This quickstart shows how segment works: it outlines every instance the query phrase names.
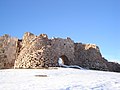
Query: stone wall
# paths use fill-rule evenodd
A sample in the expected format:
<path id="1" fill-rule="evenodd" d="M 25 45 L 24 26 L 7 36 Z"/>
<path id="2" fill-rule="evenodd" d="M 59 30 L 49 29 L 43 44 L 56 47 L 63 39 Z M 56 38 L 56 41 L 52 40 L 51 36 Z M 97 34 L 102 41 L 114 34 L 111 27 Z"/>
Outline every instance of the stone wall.
<path id="1" fill-rule="evenodd" d="M 16 59 L 16 58 L 17 54 L 16 56 L 17 49 L 17 45 L 18 39 L 16 38 L 10 37 L 10 36 L 6 34 L 6 35 L 0 37 L 0 68 L 13 68 L 14 67 L 14 63 Z"/>
<path id="2" fill-rule="evenodd" d="M 67 61 L 63 61 L 70 65 L 73 62 L 74 58 L 74 42 L 69 38 L 65 39 L 57 38 L 52 39 L 48 39 L 48 36 L 44 34 L 42 34 L 38 36 L 34 36 L 33 34 L 29 33 L 25 33 L 24 37 L 23 35 L 22 46 L 20 50 L 20 54 L 19 54 L 14 66 L 16 68 L 41 68 L 45 67 L 46 68 L 52 66 L 58 66 L 58 60 L 61 56 L 62 57 L 66 56 L 68 58 Z"/>
<path id="3" fill-rule="evenodd" d="M 47 35 L 45 34 L 41 34 L 38 36 L 28 32 L 26 32 L 21 40 L 16 38 L 10 37 L 9 35 L 5 35 L 0 37 L 0 68 L 40 68 L 46 68 L 56 66 L 54 67 L 59 66 L 58 61 L 60 57 L 63 61 L 62 62 L 67 65 L 78 65 L 85 68 L 98 70 L 102 70 L 115 71 L 120 72 L 120 64 L 112 62 L 108 62 L 105 58 L 102 57 L 99 47 L 93 44 L 89 44 L 75 43 L 69 38 L 64 39 L 60 38 L 55 38 L 49 39 Z"/>
<path id="4" fill-rule="evenodd" d="M 100 52 L 99 47 L 93 44 L 89 44 L 75 43 L 75 60 L 74 64 L 79 65 L 79 66 L 91 69 L 102 70 L 108 70 L 108 68 L 105 62 L 105 60 L 103 60 L 103 58 Z"/>

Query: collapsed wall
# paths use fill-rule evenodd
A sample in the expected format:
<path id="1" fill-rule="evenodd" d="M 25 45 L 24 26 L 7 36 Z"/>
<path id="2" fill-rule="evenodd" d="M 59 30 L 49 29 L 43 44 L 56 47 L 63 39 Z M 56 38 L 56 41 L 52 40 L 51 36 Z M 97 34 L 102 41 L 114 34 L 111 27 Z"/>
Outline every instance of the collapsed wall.
<path id="1" fill-rule="evenodd" d="M 38 36 L 36 36 L 31 33 L 25 33 L 24 37 L 23 35 L 22 46 L 20 50 L 20 54 L 18 56 L 14 66 L 16 68 L 41 68 L 45 67 L 46 68 L 52 66 L 58 66 L 58 60 L 60 57 L 64 59 L 65 64 L 71 65 L 70 64 L 73 62 L 74 58 L 74 42 L 69 38 L 65 39 L 57 38 L 52 39 L 48 39 L 48 36 L 46 34 L 42 34 Z"/>
<path id="2" fill-rule="evenodd" d="M 16 57 L 17 48 L 17 44 L 18 40 L 17 38 L 10 37 L 9 35 L 5 34 L 5 35 L 0 37 L 0 68 L 13 68 L 14 67 L 14 63 L 16 59 L 17 55 Z"/>
<path id="3" fill-rule="evenodd" d="M 9 35 L 5 35 L 0 37 L 0 68 L 40 68 L 46 68 L 55 66 L 59 66 L 59 65 L 58 61 L 60 57 L 63 61 L 62 62 L 67 65 L 77 65 L 86 68 L 91 69 L 102 70 L 115 71 L 120 72 L 120 64 L 112 62 L 108 62 L 105 58 L 102 57 L 99 47 L 93 44 L 89 44 L 75 43 L 69 38 L 64 39 L 60 38 L 55 38 L 49 39 L 47 35 L 45 34 L 41 34 L 38 36 L 28 32 L 26 32 L 21 40 L 16 38 L 10 37 Z"/>
<path id="4" fill-rule="evenodd" d="M 107 61 L 103 60 L 103 58 L 100 52 L 99 47 L 93 44 L 89 44 L 75 43 L 75 60 L 74 64 L 79 65 L 79 66 L 91 69 L 102 70 L 108 70 L 108 68 L 105 62 Z"/>

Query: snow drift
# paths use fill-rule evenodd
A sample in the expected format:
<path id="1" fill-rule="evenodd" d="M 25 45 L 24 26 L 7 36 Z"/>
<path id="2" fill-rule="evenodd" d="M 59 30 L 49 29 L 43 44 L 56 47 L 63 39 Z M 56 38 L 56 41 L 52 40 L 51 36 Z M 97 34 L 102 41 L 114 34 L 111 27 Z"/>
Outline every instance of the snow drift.
<path id="1" fill-rule="evenodd" d="M 120 90 L 120 73 L 111 72 L 97 71 L 88 70 L 84 70 L 69 68 L 55 68 L 53 69 L 8 69 L 0 70 L 0 90 Z"/>

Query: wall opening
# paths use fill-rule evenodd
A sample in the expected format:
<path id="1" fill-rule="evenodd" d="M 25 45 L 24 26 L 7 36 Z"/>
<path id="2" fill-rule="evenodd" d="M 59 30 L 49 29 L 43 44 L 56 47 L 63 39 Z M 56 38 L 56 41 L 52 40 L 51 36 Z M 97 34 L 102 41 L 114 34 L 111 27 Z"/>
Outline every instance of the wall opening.
<path id="1" fill-rule="evenodd" d="M 64 65 L 69 65 L 69 60 L 68 59 L 65 55 L 61 55 L 63 56 L 60 56 L 58 62 L 59 66 Z"/>

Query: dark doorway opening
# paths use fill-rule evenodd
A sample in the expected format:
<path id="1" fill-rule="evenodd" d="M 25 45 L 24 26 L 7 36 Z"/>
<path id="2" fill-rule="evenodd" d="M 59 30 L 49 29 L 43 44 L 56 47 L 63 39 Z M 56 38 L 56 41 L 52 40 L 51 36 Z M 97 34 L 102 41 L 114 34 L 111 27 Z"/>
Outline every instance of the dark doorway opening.
<path id="1" fill-rule="evenodd" d="M 69 61 L 67 57 L 64 55 L 63 55 L 59 57 L 58 64 L 61 65 L 69 65 Z"/>

